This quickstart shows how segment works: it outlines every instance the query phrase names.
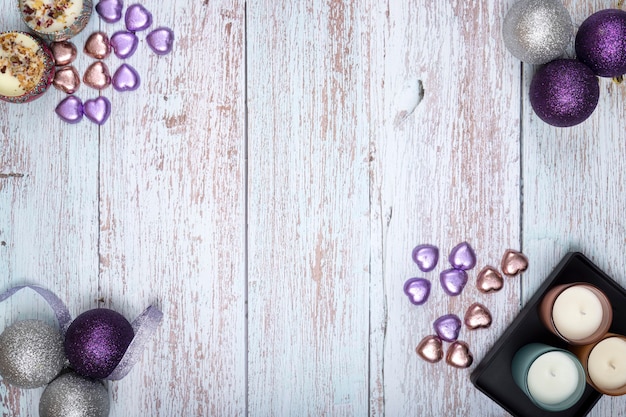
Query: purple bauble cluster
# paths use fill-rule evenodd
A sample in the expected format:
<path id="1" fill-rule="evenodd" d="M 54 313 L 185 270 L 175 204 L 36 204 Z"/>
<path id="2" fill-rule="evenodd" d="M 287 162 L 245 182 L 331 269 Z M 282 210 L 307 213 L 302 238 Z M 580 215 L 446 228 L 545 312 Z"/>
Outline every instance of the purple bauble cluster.
<path id="1" fill-rule="evenodd" d="M 559 127 L 570 127 L 583 122 L 594 112 L 599 100 L 599 82 L 597 77 L 615 77 L 626 74 L 626 11 L 615 9 L 607 9 L 595 13 L 587 18 L 579 27 L 575 41 L 576 59 L 556 59 L 539 68 L 533 77 L 530 88 L 530 102 L 535 113 L 548 124 Z"/>
<path id="2" fill-rule="evenodd" d="M 110 375 L 120 362 L 134 337 L 134 332 L 130 323 L 120 314 L 110 309 L 98 308 L 82 313 L 70 325 L 66 333 L 64 345 L 66 356 L 72 368 L 79 374 L 86 377 L 97 379 L 105 379 Z"/>

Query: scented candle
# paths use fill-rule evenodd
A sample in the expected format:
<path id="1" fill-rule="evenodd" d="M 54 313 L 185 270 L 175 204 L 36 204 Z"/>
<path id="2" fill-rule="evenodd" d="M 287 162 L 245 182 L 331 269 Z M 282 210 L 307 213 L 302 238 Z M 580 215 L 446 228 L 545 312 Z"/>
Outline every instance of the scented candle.
<path id="1" fill-rule="evenodd" d="M 560 411 L 568 409 L 578 402 L 585 390 L 585 376 L 583 367 L 577 358 L 570 352 L 540 343 L 532 343 L 522 347 L 516 353 L 511 364 L 512 375 L 515 382 L 537 407 L 549 411 Z"/>
<path id="2" fill-rule="evenodd" d="M 92 10 L 92 0 L 19 0 L 19 8 L 25 23 L 35 32 L 43 38 L 49 41 L 59 41 L 66 40 L 76 35 L 85 27 L 91 16 Z"/>
<path id="3" fill-rule="evenodd" d="M 612 321 L 612 308 L 609 301 L 603 292 L 594 286 L 586 283 L 575 283 L 556 286 L 546 293 L 540 305 L 540 317 L 543 323 L 551 332 L 573 345 L 585 345 L 599 340 L 608 330 Z"/>
<path id="4" fill-rule="evenodd" d="M 587 377 L 587 382 L 595 389 L 603 394 L 615 396 L 626 394 L 626 337 L 618 334 L 608 333 L 600 341 L 589 345 L 572 347 L 571 350 L 577 355 L 586 371 Z"/>
<path id="5" fill-rule="evenodd" d="M 20 103 L 31 101 L 40 96 L 47 90 L 51 83 L 54 75 L 54 60 L 49 49 L 42 40 L 33 35 L 22 32 L 5 32 L 0 34 L 0 99 L 7 102 Z"/>

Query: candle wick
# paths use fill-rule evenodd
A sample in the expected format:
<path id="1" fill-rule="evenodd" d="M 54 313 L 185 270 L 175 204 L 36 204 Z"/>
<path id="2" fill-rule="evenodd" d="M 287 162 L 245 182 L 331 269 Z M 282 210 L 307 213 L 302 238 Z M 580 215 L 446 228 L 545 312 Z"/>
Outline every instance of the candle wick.
<path id="1" fill-rule="evenodd" d="M 609 362 L 609 365 L 612 370 L 616 370 L 616 367 L 613 362 Z"/>

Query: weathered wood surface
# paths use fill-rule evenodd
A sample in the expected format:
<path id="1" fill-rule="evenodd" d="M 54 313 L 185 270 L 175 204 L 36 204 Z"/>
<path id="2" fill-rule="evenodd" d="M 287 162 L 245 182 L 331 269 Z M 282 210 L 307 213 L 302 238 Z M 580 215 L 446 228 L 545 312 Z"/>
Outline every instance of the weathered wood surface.
<path id="1" fill-rule="evenodd" d="M 507 413 L 470 385 L 470 371 L 422 361 L 413 350 L 440 314 L 462 314 L 476 300 L 490 308 L 495 319 L 491 329 L 460 333 L 479 361 L 562 256 L 570 250 L 582 250 L 624 286 L 624 202 L 624 86 L 603 79 L 600 105 L 590 120 L 575 128 L 559 129 L 545 125 L 532 113 L 526 95 L 534 67 L 521 64 L 504 49 L 500 36 L 502 19 L 513 1 L 418 2 L 392 1 L 170 1 L 144 0 L 156 23 L 175 29 L 175 52 L 162 58 L 150 53 L 143 36 L 137 53 L 127 61 L 143 76 L 139 92 L 103 92 L 113 103 L 111 119 L 100 129 L 86 120 L 70 127 L 52 113 L 63 94 L 55 89 L 29 105 L 0 105 L 0 290 L 29 281 L 55 290 L 75 314 L 99 306 L 111 307 L 132 319 L 152 302 L 164 309 L 165 321 L 139 363 L 123 381 L 110 383 L 113 416 L 437 416 L 442 415 L 501 416 Z M 434 282 L 430 300 L 421 308 L 409 304 L 401 289 L 405 280 L 420 273 L 410 259 L 411 248 L 420 243 L 437 244 L 443 256 L 436 271 L 423 275 Z M 462 240 L 472 243 L 479 260 L 461 297 L 446 297 L 437 282 L 449 250 Z M 521 278 L 507 279 L 503 291 L 485 296 L 472 285 L 480 267 L 496 265 L 507 248 L 524 250 L 532 265 Z M 51 312 L 34 294 L 25 292 L 0 305 L 0 328 L 22 318 L 39 317 L 52 322 Z M 0 383 L 2 416 L 36 416 L 40 390 L 20 390 Z M 564 1 L 577 25 L 595 10 L 616 6 L 605 1 Z M 602 398 L 591 416 L 626 416 L 625 398 Z M 12 4 L 0 4 L 0 31 L 23 27 Z M 89 33 L 101 29 L 110 34 L 124 26 L 93 21 L 74 41 L 80 49 Z M 97 92 L 83 85 L 77 94 L 84 99 L 96 97 Z M 81 53 L 76 65 L 82 72 L 92 60 Z M 424 89 L 422 102 L 412 110 L 419 97 L 418 79 Z M 114 70 L 120 61 L 112 55 L 106 62 Z"/>

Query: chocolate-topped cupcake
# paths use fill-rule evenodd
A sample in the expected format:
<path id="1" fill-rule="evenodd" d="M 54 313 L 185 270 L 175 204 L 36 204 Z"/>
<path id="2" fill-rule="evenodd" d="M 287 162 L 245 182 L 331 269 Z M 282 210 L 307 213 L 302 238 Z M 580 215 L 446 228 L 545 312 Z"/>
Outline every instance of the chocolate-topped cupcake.
<path id="1" fill-rule="evenodd" d="M 19 9 L 23 19 L 28 26 L 37 34 L 42 38 L 50 42 L 66 40 L 74 36 L 84 29 L 90 19 L 92 12 L 92 0 L 18 0 Z"/>
<path id="2" fill-rule="evenodd" d="M 51 51 L 43 41 L 37 37 L 25 32 L 5 32 L 0 34 L 0 100 L 16 103 L 21 103 L 31 101 L 42 95 L 48 88 L 52 82 L 55 70 L 54 60 Z"/>

